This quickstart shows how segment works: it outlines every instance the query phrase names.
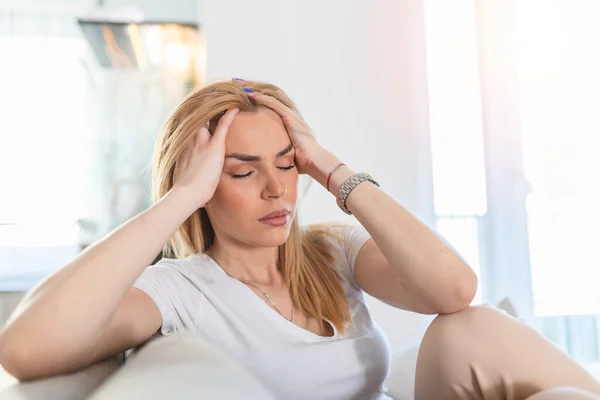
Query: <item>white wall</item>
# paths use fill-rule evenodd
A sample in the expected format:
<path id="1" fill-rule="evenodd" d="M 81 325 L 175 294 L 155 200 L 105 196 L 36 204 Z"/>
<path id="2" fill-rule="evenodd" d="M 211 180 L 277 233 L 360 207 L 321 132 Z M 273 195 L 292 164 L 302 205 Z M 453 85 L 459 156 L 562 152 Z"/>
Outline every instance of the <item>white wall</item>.
<path id="1" fill-rule="evenodd" d="M 423 13 L 421 0 L 388 1 L 369 2 L 356 0 L 298 1 L 255 0 L 247 2 L 228 0 L 199 0 L 199 18 L 207 43 L 207 82 L 234 77 L 269 81 L 282 87 L 295 101 L 322 144 L 357 171 L 367 170 L 380 182 L 384 190 L 428 223 L 433 220 L 431 198 L 431 177 L 428 135 L 428 119 L 424 41 Z M 373 315 L 386 332 L 395 353 L 401 351 L 422 334 L 430 318 L 401 312 L 370 298 Z M 313 186 L 301 212 L 305 222 L 344 218 L 333 197 L 321 187 Z"/>

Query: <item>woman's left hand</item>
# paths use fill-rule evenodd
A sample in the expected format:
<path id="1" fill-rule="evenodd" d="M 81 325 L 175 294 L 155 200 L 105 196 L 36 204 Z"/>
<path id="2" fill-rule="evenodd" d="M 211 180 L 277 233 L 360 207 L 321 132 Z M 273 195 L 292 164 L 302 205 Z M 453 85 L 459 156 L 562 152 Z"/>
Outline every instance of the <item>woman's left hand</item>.
<path id="1" fill-rule="evenodd" d="M 299 114 L 295 111 L 286 106 L 274 97 L 260 93 L 254 92 L 246 94 L 257 102 L 275 111 L 281 118 L 285 126 L 291 141 L 295 149 L 295 160 L 299 173 L 304 174 L 308 173 L 313 154 L 315 154 L 320 150 L 320 146 L 308 126 Z"/>

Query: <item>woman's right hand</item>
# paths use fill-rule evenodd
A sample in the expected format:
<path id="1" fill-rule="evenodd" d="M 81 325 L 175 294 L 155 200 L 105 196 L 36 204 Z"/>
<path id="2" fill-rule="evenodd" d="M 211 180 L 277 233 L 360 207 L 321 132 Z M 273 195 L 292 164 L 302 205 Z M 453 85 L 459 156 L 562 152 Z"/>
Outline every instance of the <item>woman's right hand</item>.
<path id="1" fill-rule="evenodd" d="M 174 187 L 183 188 L 196 198 L 196 209 L 204 207 L 214 194 L 220 180 L 224 164 L 225 150 L 225 139 L 230 126 L 238 112 L 238 107 L 229 110 L 221 117 L 212 138 L 207 127 L 202 127 L 190 141 L 187 147 L 176 162 L 174 173 Z"/>

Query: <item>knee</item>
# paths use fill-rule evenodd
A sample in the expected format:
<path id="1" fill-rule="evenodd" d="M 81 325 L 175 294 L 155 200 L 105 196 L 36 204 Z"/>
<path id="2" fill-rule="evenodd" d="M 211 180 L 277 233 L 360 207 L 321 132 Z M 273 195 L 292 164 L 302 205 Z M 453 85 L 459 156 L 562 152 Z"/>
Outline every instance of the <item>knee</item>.
<path id="1" fill-rule="evenodd" d="M 430 326 L 431 329 L 438 329 L 442 328 L 446 329 L 450 328 L 454 329 L 465 328 L 476 329 L 491 323 L 497 323 L 498 321 L 508 317 L 508 315 L 502 311 L 494 307 L 487 305 L 480 305 L 476 306 L 471 306 L 457 312 L 449 314 L 443 314 L 439 315 L 435 318 Z"/>
<path id="2" fill-rule="evenodd" d="M 450 391 L 454 384 L 462 382 L 469 382 L 477 377 L 479 369 L 474 369 L 474 365 L 498 355 L 490 350 L 496 348 L 502 337 L 498 334 L 497 329 L 507 331 L 500 326 L 514 318 L 491 306 L 472 306 L 456 313 L 439 315 L 432 322 L 426 331 L 419 349 L 416 372 L 416 384 L 420 389 L 421 398 L 450 398 L 450 395 L 438 396 L 430 396 L 431 392 L 427 382 L 433 381 L 446 382 L 446 390 Z M 466 387 L 470 384 L 465 383 Z"/>
<path id="3" fill-rule="evenodd" d="M 519 323 L 519 321 L 500 310 L 494 307 L 487 305 L 482 305 L 478 306 L 472 306 L 455 313 L 439 315 L 431 323 L 425 334 L 424 340 L 431 339 L 438 343 L 448 343 L 455 347 L 458 343 L 466 343 L 471 347 L 475 347 L 477 343 L 483 344 L 493 337 L 497 336 L 498 331 L 503 330 L 503 327 L 515 323 Z"/>

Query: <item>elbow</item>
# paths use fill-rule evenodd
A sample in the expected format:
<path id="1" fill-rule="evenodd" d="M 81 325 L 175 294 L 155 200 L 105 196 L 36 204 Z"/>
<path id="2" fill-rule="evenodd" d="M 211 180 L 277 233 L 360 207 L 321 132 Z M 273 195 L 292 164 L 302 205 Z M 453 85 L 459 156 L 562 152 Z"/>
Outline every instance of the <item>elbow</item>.
<path id="1" fill-rule="evenodd" d="M 38 353 L 33 346 L 20 340 L 11 340 L 5 333 L 0 333 L 0 365 L 4 370 L 15 378 L 20 381 L 26 381 L 36 379 L 41 377 L 39 367 L 38 369 L 39 361 L 36 357 Z"/>
<path id="2" fill-rule="evenodd" d="M 471 268 L 467 266 L 465 273 L 465 277 L 462 277 L 459 292 L 459 297 L 462 301 L 464 305 L 464 308 L 468 307 L 473 301 L 477 293 L 478 287 L 478 278 L 475 272 Z"/>
<path id="3" fill-rule="evenodd" d="M 14 346 L 6 345 L 0 348 L 0 364 L 4 370 L 15 378 L 20 381 L 26 381 L 34 379 L 37 377 L 31 367 L 33 364 L 30 359 L 30 353 Z"/>
<path id="4" fill-rule="evenodd" d="M 449 294 L 449 299 L 444 302 L 444 306 L 440 310 L 439 314 L 449 314 L 461 311 L 469 307 L 476 295 L 478 286 L 478 279 L 476 274 L 471 268 L 467 267 L 464 273 L 461 277 L 456 279 Z"/>

